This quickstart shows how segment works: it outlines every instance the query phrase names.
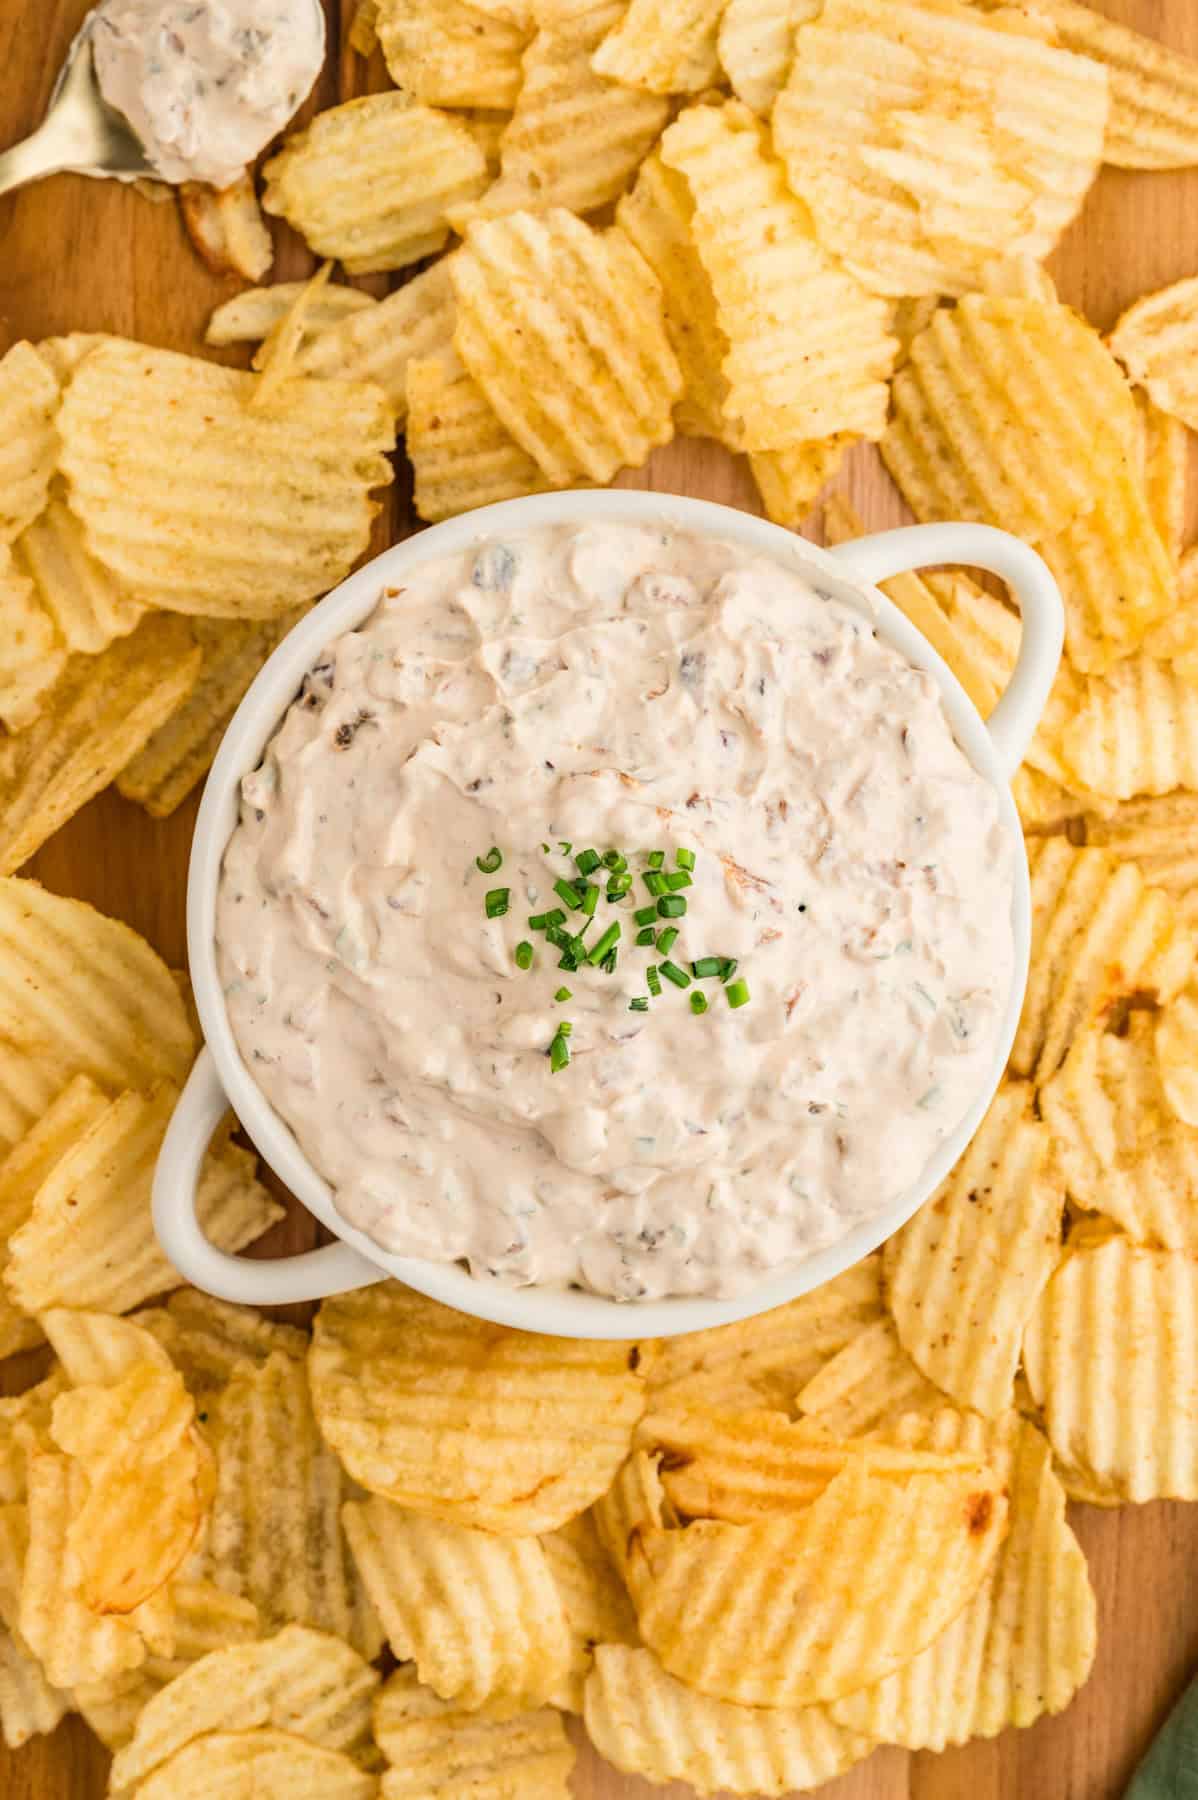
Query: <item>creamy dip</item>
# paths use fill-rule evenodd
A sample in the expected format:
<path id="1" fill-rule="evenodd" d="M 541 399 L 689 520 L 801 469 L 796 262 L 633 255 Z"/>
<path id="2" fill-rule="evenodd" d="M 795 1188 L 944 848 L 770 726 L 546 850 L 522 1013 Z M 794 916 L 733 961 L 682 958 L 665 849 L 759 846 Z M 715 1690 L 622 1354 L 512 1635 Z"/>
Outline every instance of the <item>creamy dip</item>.
<path id="1" fill-rule="evenodd" d="M 310 0 L 103 0 L 93 19 L 94 63 L 103 96 L 128 119 L 160 177 L 169 182 L 196 180 L 222 187 L 232 184 L 269 141 L 286 125 L 313 85 L 324 59 L 324 13 Z"/>
<path id="2" fill-rule="evenodd" d="M 628 1301 L 677 1294 L 731 1295 L 832 1242 L 903 1194 L 968 1107 L 987 1071 L 1012 979 L 1012 852 L 992 790 L 956 745 L 934 681 L 875 635 L 868 618 L 779 563 L 725 543 L 669 530 L 606 525 L 533 529 L 425 564 L 322 656 L 242 790 L 241 818 L 226 851 L 218 899 L 218 959 L 230 1020 L 248 1069 L 334 1191 L 340 1213 L 390 1252 L 448 1261 L 507 1284 L 573 1284 Z M 586 914 L 561 904 L 559 881 L 581 894 L 580 853 L 626 853 L 633 891 L 608 903 L 605 870 L 587 944 L 620 922 L 616 967 L 563 968 L 537 921 L 556 908 L 576 936 Z M 633 915 L 653 907 L 650 854 L 683 897 L 686 911 L 639 927 Z M 666 952 L 636 944 L 641 930 L 676 929 Z M 507 890 L 508 910 L 488 918 L 487 897 Z M 691 985 L 660 979 L 667 960 Z"/>

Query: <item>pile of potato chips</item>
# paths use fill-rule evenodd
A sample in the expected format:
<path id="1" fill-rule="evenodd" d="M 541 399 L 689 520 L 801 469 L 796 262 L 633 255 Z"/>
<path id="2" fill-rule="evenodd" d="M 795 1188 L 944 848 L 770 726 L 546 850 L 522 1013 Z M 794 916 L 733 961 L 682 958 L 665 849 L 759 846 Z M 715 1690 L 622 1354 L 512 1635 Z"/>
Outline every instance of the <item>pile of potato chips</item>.
<path id="1" fill-rule="evenodd" d="M 77 1710 L 114 1754 L 112 1793 L 149 1800 L 230 1795 L 552 1800 L 569 1792 L 572 1713 L 613 1765 L 653 1780 L 762 1796 L 814 1788 L 886 1744 L 936 1750 L 1065 1708 L 1094 1660 L 1095 1599 L 1065 1505 L 1198 1499 L 1198 551 L 1183 541 L 1188 430 L 1198 427 L 1198 275 L 1133 305 L 1107 341 L 1060 301 L 1041 266 L 1104 162 L 1151 170 L 1198 163 L 1198 67 L 1066 0 L 511 0 L 361 0 L 350 42 L 384 58 L 396 88 L 321 113 L 265 167 L 264 204 L 348 272 L 409 271 L 384 300 L 328 278 L 245 289 L 212 315 L 210 345 L 257 345 L 254 374 L 104 336 L 15 345 L 0 364 L 0 1159 L 0 1356 L 43 1348 L 43 1378 L 0 1406 L 0 1729 L 14 1747 Z M 1022 534 L 1053 566 L 1068 609 L 1067 656 L 1015 789 L 1029 844 L 1034 915 L 1031 981 L 1010 1068 L 974 1141 L 937 1194 L 881 1251 L 809 1296 L 739 1325 L 654 1344 L 567 1342 L 486 1326 L 387 1283 L 325 1302 L 307 1330 L 182 1289 L 154 1240 L 148 1195 L 158 1145 L 197 1046 L 184 983 L 128 928 L 10 873 L 106 782 L 163 815 L 199 781 L 251 676 L 294 619 L 362 555 L 397 424 L 405 427 L 420 515 L 435 520 L 502 497 L 606 481 L 682 431 L 746 453 L 768 515 L 797 529 L 853 444 L 874 441 L 917 518 L 975 518 Z M 1008 604 L 961 572 L 897 578 L 887 590 L 989 713 L 1014 667 L 1020 626 Z M 208 1151 L 198 1204 L 212 1241 L 234 1250 L 259 1238 L 282 1212 L 226 1126 Z M 270 246 L 251 181 L 183 196 L 191 230 L 213 264 L 261 280 Z M 830 542 L 862 530 L 838 498 L 821 518 Z"/>

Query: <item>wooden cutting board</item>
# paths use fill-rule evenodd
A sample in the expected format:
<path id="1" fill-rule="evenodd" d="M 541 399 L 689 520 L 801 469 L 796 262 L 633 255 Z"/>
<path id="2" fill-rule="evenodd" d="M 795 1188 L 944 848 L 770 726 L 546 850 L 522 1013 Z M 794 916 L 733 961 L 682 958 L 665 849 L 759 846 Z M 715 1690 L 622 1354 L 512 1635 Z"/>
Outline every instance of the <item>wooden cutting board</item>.
<path id="1" fill-rule="evenodd" d="M 1156 1505 L 1112 1511 L 1072 1507 L 1099 1600 L 1100 1644 L 1096 1668 L 1086 1689 L 1062 1717 L 939 1757 L 883 1750 L 822 1793 L 837 1800 L 1113 1800 L 1198 1659 L 1198 1506 Z M 196 351 L 209 310 L 239 285 L 209 276 L 189 249 L 173 205 L 156 205 L 111 183 L 59 177 L 0 202 L 0 343 L 77 329 L 121 332 L 164 346 Z M 1107 170 L 1054 263 L 1064 296 L 1104 329 L 1136 295 L 1198 270 L 1198 173 L 1136 175 Z M 53 890 L 80 896 L 137 927 L 177 966 L 184 959 L 184 886 L 194 804 L 159 824 L 109 792 L 93 803 L 38 855 L 29 870 Z M 40 119 L 65 49 L 86 8 L 86 0 L 0 0 L 0 146 L 17 140 Z M 98 1800 L 105 1792 L 108 1757 L 77 1718 L 15 1755 L 0 1751 L 0 1795 L 6 1800 Z M 683 440 L 624 483 L 755 507 L 747 469 L 717 448 Z M 1198 0 L 1101 0 L 1101 10 L 1198 56 Z M 901 521 L 904 512 L 873 451 L 861 453 L 845 480 L 855 504 L 871 528 Z M 387 84 L 380 63 L 365 66 L 348 51 L 331 56 L 316 97 L 320 107 Z M 577 1800 L 630 1800 L 664 1792 L 616 1773 L 587 1751 L 574 1777 Z M 380 549 L 416 528 L 402 477 L 379 518 L 374 547 Z M 298 1213 L 271 1234 L 266 1253 L 308 1247 L 315 1235 L 310 1220 Z M 296 238 L 283 233 L 276 268 L 278 278 L 307 273 L 313 262 Z M 0 1389 L 17 1392 L 40 1365 L 30 1357 L 0 1365 Z M 355 0 L 326 0 L 333 46 L 344 42 Z"/>

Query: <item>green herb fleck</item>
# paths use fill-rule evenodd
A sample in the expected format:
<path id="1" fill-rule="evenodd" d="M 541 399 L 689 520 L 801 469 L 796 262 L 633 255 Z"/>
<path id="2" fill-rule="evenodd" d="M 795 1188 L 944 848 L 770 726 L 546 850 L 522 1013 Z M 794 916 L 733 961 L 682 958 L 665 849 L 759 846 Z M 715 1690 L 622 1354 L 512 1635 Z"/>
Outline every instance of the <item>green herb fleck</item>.
<path id="1" fill-rule="evenodd" d="M 750 992 L 747 983 L 741 979 L 730 983 L 725 989 L 729 1005 L 734 1009 L 742 1007 L 749 1002 Z"/>
<path id="2" fill-rule="evenodd" d="M 693 1013 L 697 1015 L 705 1013 L 708 1007 L 707 999 L 702 992 L 696 991 L 690 995 L 690 1007 Z"/>
<path id="3" fill-rule="evenodd" d="M 526 939 L 517 944 L 514 954 L 517 966 L 523 970 L 527 970 L 532 966 L 534 955 L 533 945 Z"/>
<path id="4" fill-rule="evenodd" d="M 670 960 L 666 960 L 660 965 L 660 973 L 679 988 L 685 988 L 691 986 L 691 977 L 687 972 Z"/>
<path id="5" fill-rule="evenodd" d="M 504 916 L 509 911 L 510 897 L 510 890 L 507 886 L 487 891 L 485 898 L 485 910 L 487 918 L 492 919 Z"/>
<path id="6" fill-rule="evenodd" d="M 486 854 L 475 858 L 476 866 L 481 873 L 492 874 L 498 871 L 503 862 L 503 855 L 497 846 L 493 846 Z"/>

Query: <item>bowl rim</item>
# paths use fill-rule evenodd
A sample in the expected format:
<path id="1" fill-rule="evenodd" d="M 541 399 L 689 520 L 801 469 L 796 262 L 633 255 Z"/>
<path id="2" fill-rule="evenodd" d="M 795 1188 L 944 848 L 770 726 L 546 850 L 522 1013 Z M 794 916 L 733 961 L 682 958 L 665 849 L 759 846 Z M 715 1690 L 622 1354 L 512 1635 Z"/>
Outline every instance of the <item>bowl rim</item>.
<path id="1" fill-rule="evenodd" d="M 1022 828 L 999 751 L 975 707 L 946 663 L 893 602 L 853 569 L 851 554 L 839 558 L 768 521 L 717 502 L 635 489 L 571 490 L 507 501 L 450 519 L 412 535 L 354 572 L 326 596 L 284 637 L 249 687 L 223 737 L 207 779 L 193 834 L 187 882 L 187 931 L 190 973 L 203 1036 L 230 1104 L 262 1158 L 321 1224 L 386 1275 L 446 1305 L 497 1324 L 568 1337 L 618 1339 L 674 1335 L 747 1319 L 814 1290 L 859 1262 L 907 1222 L 940 1184 L 973 1136 L 1003 1077 L 1016 1032 L 1028 976 L 1031 928 L 1029 875 Z M 883 637 L 936 680 L 954 736 L 970 763 L 996 792 L 1000 820 L 1013 847 L 1012 980 L 987 1072 L 969 1108 L 930 1158 L 920 1179 L 887 1207 L 860 1222 L 836 1242 L 732 1297 L 677 1296 L 628 1303 L 580 1290 L 537 1286 L 510 1287 L 472 1275 L 459 1265 L 394 1256 L 339 1215 L 332 1193 L 242 1062 L 226 1011 L 216 965 L 216 897 L 226 845 L 238 821 L 240 778 L 255 767 L 311 667 L 334 639 L 366 622 L 387 588 L 422 563 L 478 544 L 502 531 L 598 523 L 664 526 L 727 541 L 817 577 L 837 598 L 866 613 Z"/>

